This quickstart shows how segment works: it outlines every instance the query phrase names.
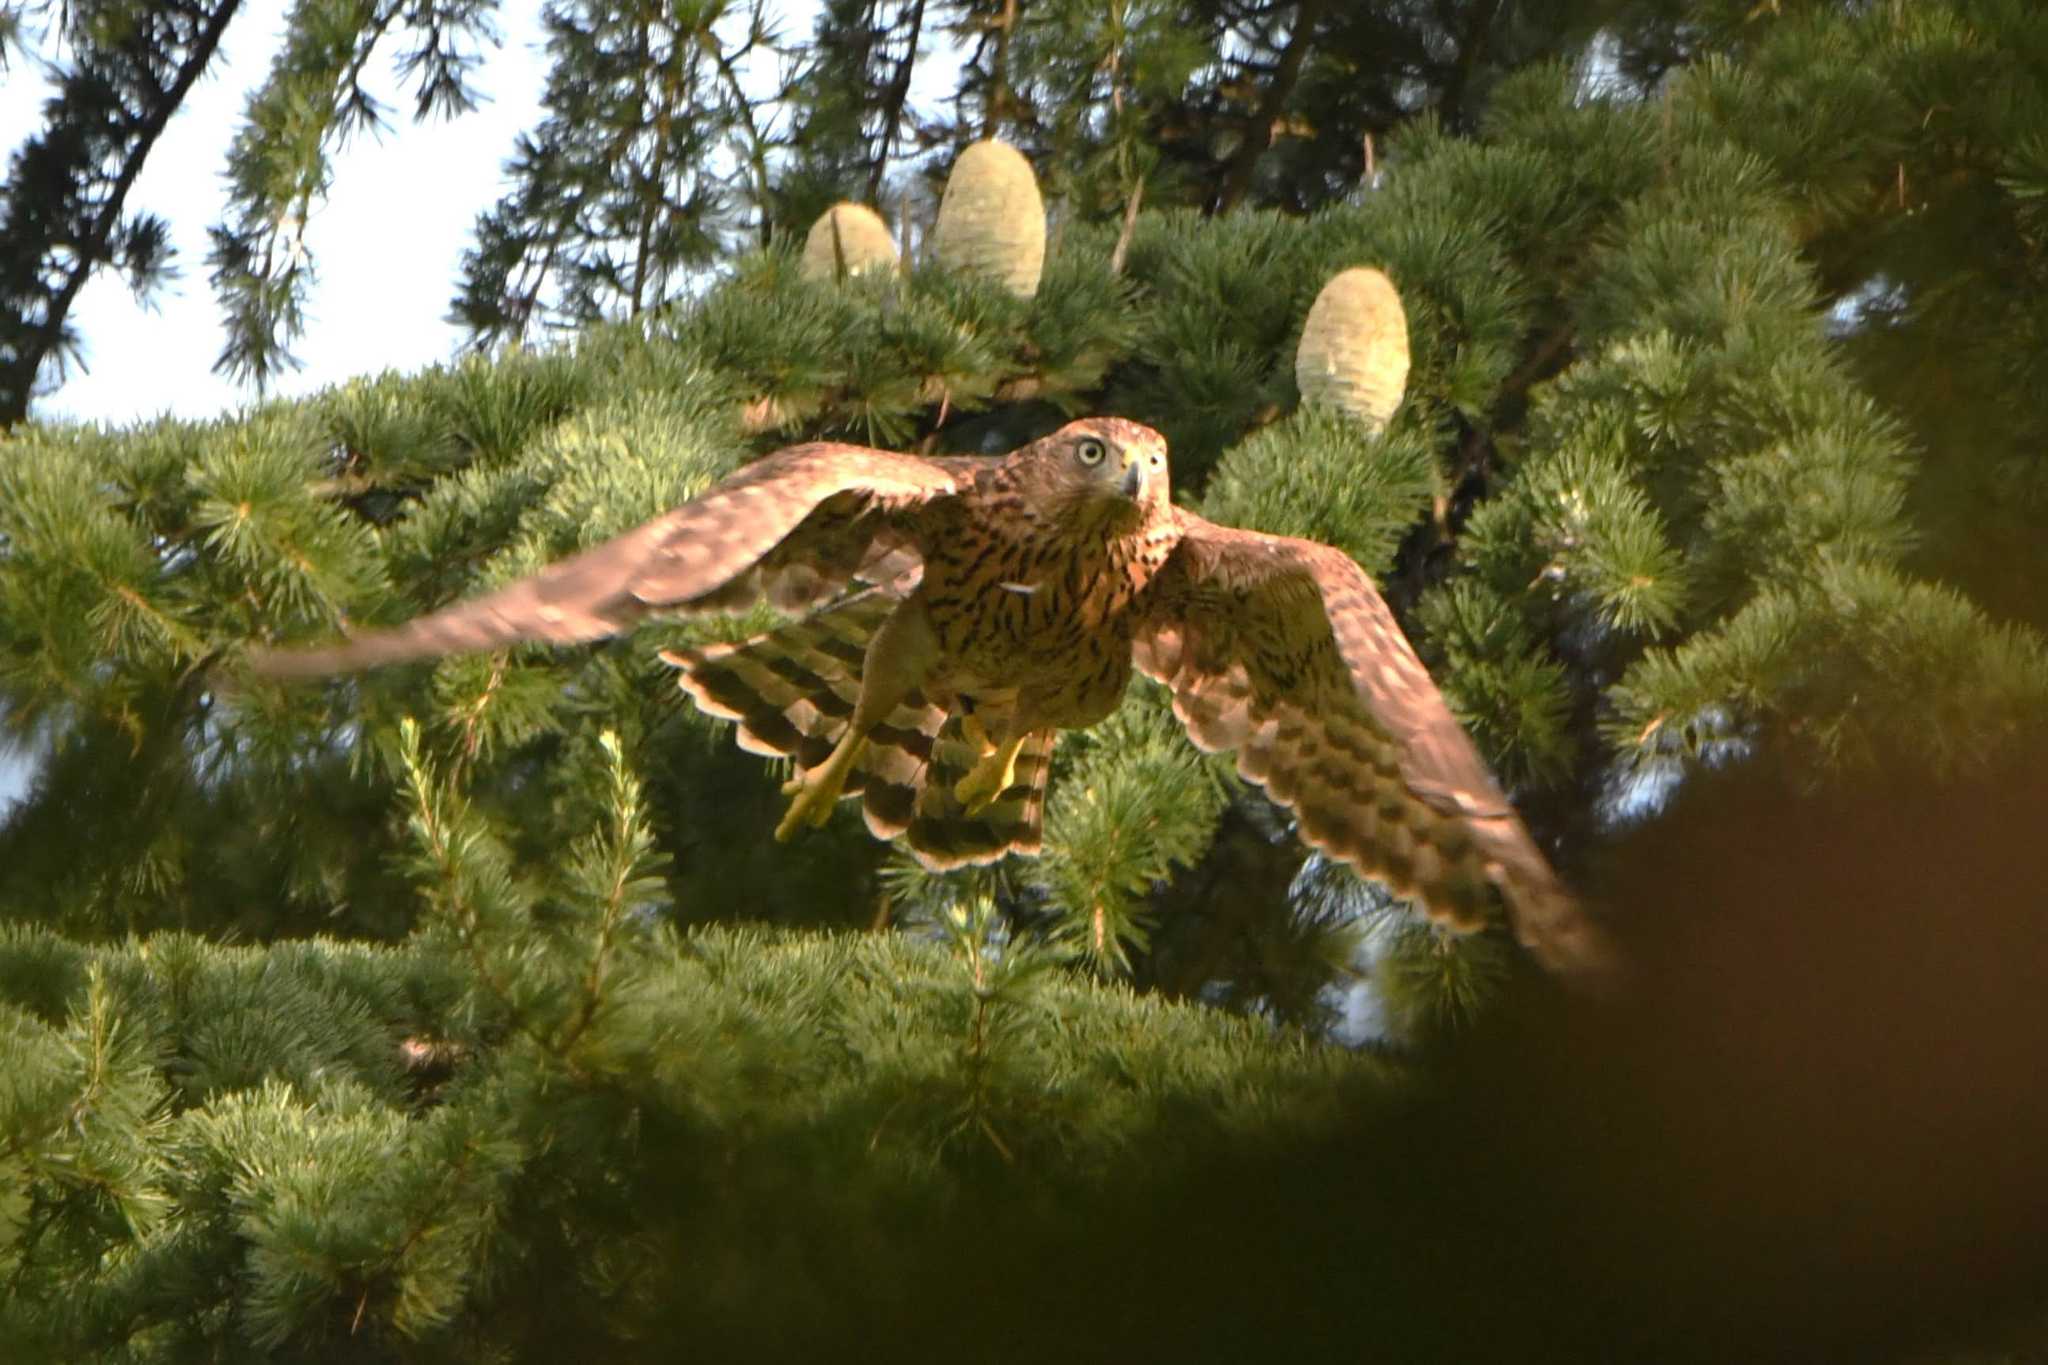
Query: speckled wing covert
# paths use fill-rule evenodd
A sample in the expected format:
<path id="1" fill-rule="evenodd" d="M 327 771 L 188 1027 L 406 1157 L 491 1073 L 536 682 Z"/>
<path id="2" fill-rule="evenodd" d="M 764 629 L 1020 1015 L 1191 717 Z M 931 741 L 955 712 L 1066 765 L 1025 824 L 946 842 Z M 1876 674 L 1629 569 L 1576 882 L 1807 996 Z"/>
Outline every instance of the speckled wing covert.
<path id="1" fill-rule="evenodd" d="M 969 463 L 958 458 L 934 460 L 842 444 L 815 443 L 788 448 L 749 465 L 705 494 L 614 538 L 493 593 L 458 603 L 393 629 L 366 632 L 336 646 L 303 650 L 270 649 L 253 652 L 252 667 L 272 676 L 312 676 L 449 653 L 487 650 L 520 641 L 580 642 L 616 635 L 653 609 L 684 613 L 739 610 L 764 597 L 784 610 L 801 610 L 836 595 L 854 580 L 881 581 L 915 572 L 921 562 L 901 529 L 903 512 L 955 490 Z"/>
<path id="2" fill-rule="evenodd" d="M 1484 923 L 1497 886 L 1519 939 L 1552 970 L 1593 972 L 1606 966 L 1601 935 L 1559 884 L 1365 573 L 1343 552 L 1319 543 L 1221 527 L 1179 511 L 1185 534 L 1152 585 L 1134 648 L 1137 668 L 1171 687 L 1175 712 L 1199 748 L 1236 751 L 1239 771 L 1297 814 L 1304 840 L 1421 903 L 1429 915 L 1465 930 Z"/>

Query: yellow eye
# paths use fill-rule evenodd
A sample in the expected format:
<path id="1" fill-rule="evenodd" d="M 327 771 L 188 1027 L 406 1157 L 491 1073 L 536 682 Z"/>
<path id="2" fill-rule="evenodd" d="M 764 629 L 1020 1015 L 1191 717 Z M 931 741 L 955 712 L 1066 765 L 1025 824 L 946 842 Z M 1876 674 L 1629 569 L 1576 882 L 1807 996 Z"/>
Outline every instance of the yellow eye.
<path id="1" fill-rule="evenodd" d="M 1105 443 L 1098 438 L 1088 437 L 1080 440 L 1076 447 L 1076 456 L 1082 465 L 1092 467 L 1100 464 L 1108 453 Z"/>

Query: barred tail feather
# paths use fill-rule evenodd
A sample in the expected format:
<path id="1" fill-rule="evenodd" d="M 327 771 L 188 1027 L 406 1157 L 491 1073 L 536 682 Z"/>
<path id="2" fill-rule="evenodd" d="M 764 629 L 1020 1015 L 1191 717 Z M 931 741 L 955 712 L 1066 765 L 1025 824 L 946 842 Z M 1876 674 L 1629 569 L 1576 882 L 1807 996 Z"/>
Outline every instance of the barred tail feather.
<path id="1" fill-rule="evenodd" d="M 805 772 L 823 763 L 846 729 L 858 698 L 867 642 L 896 604 L 892 595 L 867 591 L 744 642 L 665 652 L 663 658 L 683 671 L 678 683 L 702 712 L 736 722 L 740 747 L 767 757 L 789 757 Z M 864 820 L 875 837 L 886 840 L 908 835 L 908 847 L 926 866 L 939 869 L 993 861 L 1012 851 L 1039 852 L 1045 784 L 1055 731 L 1035 733 L 1019 752 L 1015 782 L 989 806 L 969 816 L 952 791 L 981 755 L 964 734 L 961 714 L 950 714 L 913 691 L 874 731 L 842 794 L 861 798 Z"/>
<path id="2" fill-rule="evenodd" d="M 895 606 L 883 593 L 861 593 L 816 613 L 743 642 L 664 652 L 663 658 L 683 671 L 678 684 L 705 714 L 737 722 L 737 741 L 744 750 L 765 756 L 789 756 L 806 769 L 821 763 L 854 713 L 868 639 Z"/>
<path id="3" fill-rule="evenodd" d="M 948 715 L 933 744 L 907 828 L 909 847 L 923 865 L 936 871 L 997 860 L 1011 852 L 1032 855 L 1042 850 L 1042 820 L 1046 782 L 1057 731 L 1048 729 L 1034 732 L 1019 751 L 1012 784 L 980 811 L 969 814 L 953 794 L 956 786 L 980 758 L 983 751 L 964 734 L 962 713 Z"/>

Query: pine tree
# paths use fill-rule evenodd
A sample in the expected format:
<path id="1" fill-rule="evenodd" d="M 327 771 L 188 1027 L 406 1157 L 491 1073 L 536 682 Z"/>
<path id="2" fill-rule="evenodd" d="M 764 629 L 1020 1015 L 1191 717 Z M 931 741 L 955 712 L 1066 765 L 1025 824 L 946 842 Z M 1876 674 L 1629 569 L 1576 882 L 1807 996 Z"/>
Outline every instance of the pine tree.
<path id="1" fill-rule="evenodd" d="M 41 387 L 55 385 L 81 354 L 81 339 L 67 318 L 80 290 L 96 272 L 112 269 L 146 300 L 175 269 L 165 221 L 151 212 L 128 212 L 127 196 L 157 140 L 209 66 L 240 6 L 236 0 L 134 3 L 60 5 L 57 24 L 29 22 L 43 4 L 0 7 L 0 67 L 11 49 L 48 51 L 58 92 L 45 108 L 45 128 L 16 149 L 0 198 L 0 403 L 0 428 L 23 420 Z M 399 75 L 414 84 L 417 118 L 463 112 L 475 103 L 464 77 L 479 59 L 474 45 L 494 39 L 489 4 L 478 0 L 434 0 L 418 3 L 307 0 L 295 8 L 289 37 L 266 83 L 254 94 L 229 159 L 230 205 L 227 221 L 215 226 L 209 263 L 230 334 L 216 367 L 260 383 L 295 362 L 288 345 L 303 326 L 302 309 L 314 266 L 303 242 L 304 226 L 327 189 L 329 156 L 348 135 L 384 125 L 384 110 L 363 86 L 365 68 L 379 50 L 412 39 L 392 60 Z"/>
<path id="2" fill-rule="evenodd" d="M 67 319 L 72 303 L 94 271 L 112 267 L 145 299 L 162 282 L 169 259 L 165 223 L 152 213 L 127 211 L 127 194 L 154 143 L 209 63 L 237 7 L 233 0 L 212 3 L 67 6 L 56 25 L 34 25 L 26 8 L 0 8 L 0 68 L 8 64 L 8 48 L 29 49 L 32 37 L 66 42 L 74 53 L 47 108 L 47 128 L 15 150 L 0 196 L 0 233 L 9 245 L 0 259 L 0 427 L 24 419 L 39 385 L 55 383 L 78 357 L 80 339 Z"/>
<path id="3" fill-rule="evenodd" d="M 215 368 L 259 384 L 297 362 L 288 347 L 304 327 L 303 308 L 316 265 L 304 242 L 306 224 L 328 191 L 331 155 L 351 136 L 385 127 L 386 111 L 364 86 L 366 68 L 381 55 L 413 90 L 415 121 L 458 115 L 474 107 L 477 96 L 466 79 L 481 59 L 480 46 L 496 42 L 491 0 L 301 0 L 267 81 L 248 99 L 245 118 L 228 156 L 229 204 L 224 221 L 211 228 L 210 274 L 229 335 Z"/>
<path id="4" fill-rule="evenodd" d="M 742 72 L 773 57 L 773 35 L 760 0 L 749 9 L 730 3 L 550 6 L 546 15 L 553 66 L 546 95 L 547 119 L 521 146 L 510 167 L 518 189 L 477 221 L 477 246 L 466 254 L 463 288 L 452 313 L 482 342 L 518 341 L 534 328 L 574 328 L 608 317 L 630 317 L 678 297 L 691 277 L 725 255 L 739 230 L 735 202 L 756 205 L 760 238 L 773 231 L 765 202 L 769 144 L 756 98 L 745 87 Z"/>
<path id="5" fill-rule="evenodd" d="M 1479 1358 L 1475 1297 L 1530 1334 L 1514 1357 L 1657 1356 L 1672 1322 L 1568 1312 L 1577 1264 L 1553 1265 L 1583 1174 L 1514 1169 L 1488 1119 L 1443 1098 L 1467 1039 L 1544 996 L 1503 932 L 1448 938 L 1300 846 L 1277 808 L 1186 742 L 1154 687 L 1057 753 L 1042 858 L 939 877 L 870 839 L 850 812 L 796 845 L 772 844 L 779 776 L 679 699 L 661 649 L 760 630 L 764 612 L 288 687 L 249 676 L 243 650 L 412 617 L 624 530 L 781 444 L 826 437 L 949 451 L 1004 450 L 1083 410 L 1122 413 L 1169 435 L 1179 496 L 1214 519 L 1333 542 L 1372 572 L 1566 877 L 1592 889 L 1625 830 L 1657 831 L 1664 868 L 1689 856 L 1670 804 L 1733 769 L 1795 788 L 1794 812 L 1888 781 L 1930 802 L 2043 740 L 2048 674 L 2028 522 L 2048 404 L 2040 363 L 2048 16 L 2019 0 L 1863 5 L 1264 6 L 907 2 L 827 5 L 802 65 L 783 135 L 727 68 L 770 37 L 759 8 L 552 9 L 558 63 L 548 119 L 520 150 L 518 190 L 483 218 L 464 294 L 479 342 L 558 335 L 219 419 L 105 430 L 26 422 L 0 438 L 0 717 L 47 758 L 0 830 L 0 1331 L 11 1358 L 449 1360 L 815 1353 L 852 1339 L 999 1357 L 1167 1341 L 1196 1356 L 1233 1350 L 1261 1289 L 1295 1274 L 1338 1286 L 1253 1322 L 1264 1347 L 1310 1356 L 1341 1336 L 1405 1358 Z M 1029 296 L 943 269 L 924 247 L 932 172 L 991 130 L 1032 154 L 1054 215 L 1042 278 Z M 1299 395 L 1295 345 L 1323 285 L 1356 265 L 1385 272 L 1408 318 L 1406 397 L 1382 427 Z M 802 268 L 809 216 L 842 195 L 913 216 L 904 268 L 837 279 Z M 1333 1049 L 1334 984 L 1364 972 L 1402 1052 Z M 949 110 L 892 95 L 936 34 L 961 40 L 967 59 Z M 1581 1131 L 1536 1106 L 1534 1143 Z M 1609 1134 L 1595 1156 L 1644 1162 Z"/>

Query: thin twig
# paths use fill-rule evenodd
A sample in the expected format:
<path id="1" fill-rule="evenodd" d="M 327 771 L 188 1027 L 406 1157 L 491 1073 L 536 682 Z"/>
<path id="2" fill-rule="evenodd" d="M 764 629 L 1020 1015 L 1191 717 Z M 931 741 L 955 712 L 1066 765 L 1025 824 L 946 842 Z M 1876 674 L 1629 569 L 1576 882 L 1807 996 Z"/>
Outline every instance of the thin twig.
<path id="1" fill-rule="evenodd" d="M 1120 274 L 1123 269 L 1134 233 L 1144 193 L 1145 182 L 1141 176 L 1135 180 L 1127 200 L 1120 231 L 1109 261 L 1109 270 L 1112 276 Z"/>

